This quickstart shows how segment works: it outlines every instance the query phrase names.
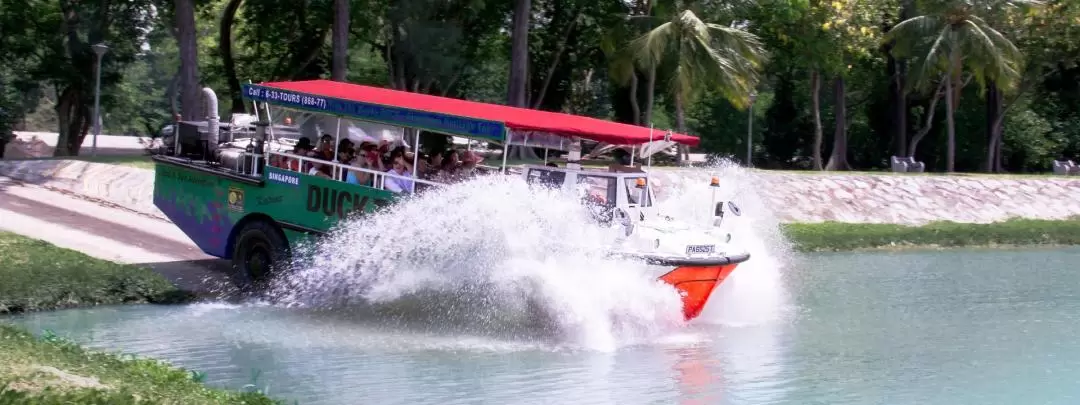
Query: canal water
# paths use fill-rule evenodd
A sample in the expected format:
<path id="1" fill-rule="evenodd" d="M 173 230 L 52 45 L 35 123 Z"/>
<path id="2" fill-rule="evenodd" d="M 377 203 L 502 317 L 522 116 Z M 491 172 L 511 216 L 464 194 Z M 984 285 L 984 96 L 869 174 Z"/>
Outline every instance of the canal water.
<path id="1" fill-rule="evenodd" d="M 598 348 L 578 340 L 562 340 L 545 333 L 484 333 L 483 329 L 431 325 L 431 317 L 381 316 L 376 311 L 336 310 L 259 304 L 108 307 L 30 314 L 7 319 L 37 332 L 48 329 L 93 347 L 156 357 L 206 374 L 210 385 L 238 389 L 248 386 L 303 404 L 473 404 L 477 403 L 572 404 L 1075 404 L 1080 403 L 1080 286 L 1080 248 L 1025 250 L 970 250 L 796 255 L 786 258 L 779 281 L 768 288 L 783 291 L 784 299 L 754 297 L 770 292 L 762 290 L 733 299 L 716 298 L 724 307 L 686 327 L 661 330 L 646 338 Z M 734 290 L 720 290 L 719 294 L 739 295 Z"/>

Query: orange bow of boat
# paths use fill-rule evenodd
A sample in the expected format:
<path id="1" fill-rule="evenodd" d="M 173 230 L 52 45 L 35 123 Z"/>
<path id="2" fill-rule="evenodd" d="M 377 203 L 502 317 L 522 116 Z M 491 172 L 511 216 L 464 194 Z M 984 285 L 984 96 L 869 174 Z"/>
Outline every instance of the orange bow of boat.
<path id="1" fill-rule="evenodd" d="M 680 266 L 662 276 L 659 279 L 675 287 L 679 292 L 682 301 L 684 318 L 688 321 L 699 316 L 703 310 L 715 288 L 723 282 L 734 270 L 738 266 L 738 262 L 728 264 L 716 265 Z"/>

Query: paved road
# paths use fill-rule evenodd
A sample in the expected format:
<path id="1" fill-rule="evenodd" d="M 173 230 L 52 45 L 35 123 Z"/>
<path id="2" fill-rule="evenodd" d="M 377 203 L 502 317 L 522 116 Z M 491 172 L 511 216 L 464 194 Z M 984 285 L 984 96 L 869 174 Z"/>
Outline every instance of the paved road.
<path id="1" fill-rule="evenodd" d="M 166 276 L 179 287 L 207 296 L 227 297 L 235 293 L 235 287 L 227 275 L 228 267 L 226 262 L 204 254 L 173 224 L 123 209 L 109 207 L 62 193 L 0 177 L 0 229 L 47 241 L 55 245 L 80 251 L 91 256 L 116 262 L 146 265 Z"/>

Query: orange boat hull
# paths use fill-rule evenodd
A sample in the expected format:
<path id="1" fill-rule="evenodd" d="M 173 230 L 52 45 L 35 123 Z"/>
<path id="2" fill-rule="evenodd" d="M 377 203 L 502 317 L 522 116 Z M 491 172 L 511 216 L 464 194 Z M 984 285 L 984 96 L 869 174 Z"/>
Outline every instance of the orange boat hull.
<path id="1" fill-rule="evenodd" d="M 708 301 L 714 289 L 722 283 L 737 267 L 739 263 L 730 263 L 719 265 L 690 265 L 677 267 L 659 278 L 661 280 L 675 287 L 679 292 L 682 301 L 685 320 L 691 320 L 700 315 Z"/>

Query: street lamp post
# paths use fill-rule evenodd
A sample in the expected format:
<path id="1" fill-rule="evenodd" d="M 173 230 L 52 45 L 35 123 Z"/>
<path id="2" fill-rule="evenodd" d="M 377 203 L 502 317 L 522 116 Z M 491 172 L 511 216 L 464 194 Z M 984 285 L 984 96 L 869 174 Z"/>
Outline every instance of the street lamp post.
<path id="1" fill-rule="evenodd" d="M 746 159 L 745 164 L 747 168 L 751 167 L 752 157 L 752 133 L 753 113 L 753 109 L 757 95 L 755 91 L 750 94 L 750 102 L 748 118 L 747 146 Z"/>
<path id="2" fill-rule="evenodd" d="M 107 52 L 108 48 L 104 43 L 99 43 L 91 46 L 96 56 L 96 78 L 94 106 L 93 118 L 94 122 L 94 130 L 91 153 L 91 156 L 96 156 L 97 138 L 100 133 L 101 128 L 100 127 L 101 122 L 100 117 L 100 107 L 99 103 L 100 95 L 100 88 L 101 68 L 103 55 Z"/>

